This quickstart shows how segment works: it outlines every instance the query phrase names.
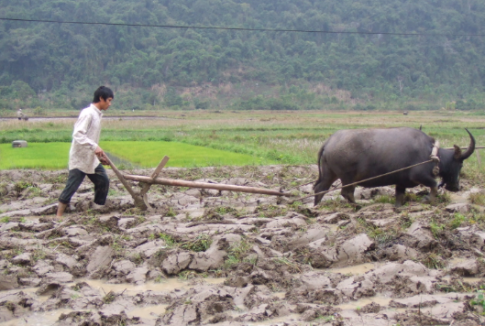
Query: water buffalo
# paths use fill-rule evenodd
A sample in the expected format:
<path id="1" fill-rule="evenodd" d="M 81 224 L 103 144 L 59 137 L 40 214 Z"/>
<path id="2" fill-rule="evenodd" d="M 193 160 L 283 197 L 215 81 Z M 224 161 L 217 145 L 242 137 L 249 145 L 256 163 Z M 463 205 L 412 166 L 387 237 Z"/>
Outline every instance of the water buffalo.
<path id="1" fill-rule="evenodd" d="M 324 195 L 316 193 L 328 190 L 335 180 L 340 179 L 343 185 L 349 184 L 380 175 L 429 160 L 435 141 L 432 137 L 419 130 L 411 128 L 391 128 L 387 129 L 368 129 L 340 130 L 333 134 L 323 145 L 318 154 L 319 177 L 313 187 L 315 194 L 315 206 L 321 201 Z M 438 188 L 433 171 L 435 163 L 431 162 L 422 165 L 373 180 L 364 182 L 358 185 L 369 188 L 392 185 L 396 185 L 396 206 L 401 206 L 404 202 L 406 188 L 411 188 L 421 184 L 431 188 L 429 202 L 435 203 Z M 455 145 L 453 149 L 438 149 L 439 165 L 439 174 L 446 189 L 452 191 L 459 191 L 459 174 L 464 161 L 475 151 L 475 139 L 467 129 L 470 139 L 470 143 L 466 152 L 462 153 L 459 147 Z M 342 189 L 341 194 L 350 202 L 355 203 L 354 194 L 355 186 L 350 186 Z"/>

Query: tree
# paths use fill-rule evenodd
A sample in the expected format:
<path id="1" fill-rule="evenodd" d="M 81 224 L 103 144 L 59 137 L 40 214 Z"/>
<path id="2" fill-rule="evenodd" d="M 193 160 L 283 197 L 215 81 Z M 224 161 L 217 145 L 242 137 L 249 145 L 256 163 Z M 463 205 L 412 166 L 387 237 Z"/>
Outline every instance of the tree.
<path id="1" fill-rule="evenodd" d="M 181 106 L 183 105 L 183 101 L 182 97 L 178 95 L 174 87 L 169 87 L 164 97 L 164 102 L 166 106 L 171 107 L 177 106 Z"/>

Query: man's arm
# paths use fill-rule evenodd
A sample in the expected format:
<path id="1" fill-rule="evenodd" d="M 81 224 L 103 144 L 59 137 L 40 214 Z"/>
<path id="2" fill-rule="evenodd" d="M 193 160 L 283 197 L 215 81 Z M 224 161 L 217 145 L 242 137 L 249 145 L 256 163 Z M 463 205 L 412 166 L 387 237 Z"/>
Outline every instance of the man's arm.
<path id="1" fill-rule="evenodd" d="M 91 139 L 87 137 L 87 132 L 90 127 L 92 119 L 92 116 L 88 114 L 81 114 L 78 119 L 74 127 L 73 138 L 76 142 L 83 146 L 87 147 L 94 151 L 95 155 L 96 155 L 103 165 L 108 165 L 109 163 L 104 156 L 106 155 L 101 147 L 95 142 Z"/>
<path id="2" fill-rule="evenodd" d="M 89 147 L 94 153 L 99 146 L 94 141 L 87 137 L 87 132 L 91 125 L 92 117 L 88 114 L 84 114 L 82 113 L 79 117 L 75 124 L 73 134 L 73 139 L 79 144 L 83 146 Z"/>

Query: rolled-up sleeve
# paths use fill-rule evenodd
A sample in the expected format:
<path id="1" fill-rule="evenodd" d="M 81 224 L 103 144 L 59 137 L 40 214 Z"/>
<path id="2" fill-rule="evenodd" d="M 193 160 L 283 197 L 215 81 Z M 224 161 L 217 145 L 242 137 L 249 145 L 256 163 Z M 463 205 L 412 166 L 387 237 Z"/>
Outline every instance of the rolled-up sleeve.
<path id="1" fill-rule="evenodd" d="M 87 136 L 87 132 L 89 128 L 92 121 L 92 116 L 88 114 L 82 114 L 79 118 L 74 127 L 73 136 L 73 140 L 84 147 L 90 148 L 94 152 L 99 145 Z"/>

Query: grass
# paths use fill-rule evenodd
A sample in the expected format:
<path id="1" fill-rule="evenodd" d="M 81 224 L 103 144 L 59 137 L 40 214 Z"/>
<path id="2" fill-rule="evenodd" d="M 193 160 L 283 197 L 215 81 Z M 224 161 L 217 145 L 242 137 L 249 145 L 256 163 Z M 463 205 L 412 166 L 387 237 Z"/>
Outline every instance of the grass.
<path id="1" fill-rule="evenodd" d="M 485 206 L 485 194 L 481 192 L 477 193 L 471 193 L 469 197 L 469 201 L 473 204 L 479 205 L 481 206 Z"/>
<path id="2" fill-rule="evenodd" d="M 274 163 L 246 155 L 208 148 L 180 143 L 155 141 L 141 142 L 128 141 L 124 142 L 120 141 L 110 141 L 99 144 L 103 149 L 123 159 L 142 167 L 156 167 L 164 155 L 170 156 L 170 160 L 166 166 L 180 167 L 243 165 Z M 25 168 L 48 169 L 66 169 L 68 164 L 68 156 L 70 143 L 29 143 L 27 148 L 12 148 L 10 144 L 0 144 L 0 170 Z"/>
<path id="3" fill-rule="evenodd" d="M 70 143 L 29 143 L 27 148 L 12 148 L 11 144 L 0 144 L 0 170 L 9 169 L 27 168 L 50 169 L 66 169 L 68 164 L 68 156 L 70 145 Z"/>
<path id="4" fill-rule="evenodd" d="M 440 257 L 440 256 L 434 253 L 431 253 L 426 256 L 428 257 L 423 258 L 421 261 L 427 268 L 432 269 L 440 269 L 444 268 L 445 264 L 443 260 Z"/>
<path id="5" fill-rule="evenodd" d="M 459 227 L 465 222 L 466 222 L 467 218 L 463 215 L 459 213 L 455 213 L 452 220 L 448 223 L 450 228 L 453 229 L 455 229 Z"/>
<path id="6" fill-rule="evenodd" d="M 212 240 L 209 235 L 205 234 L 202 234 L 198 236 L 197 235 L 196 239 L 183 243 L 180 247 L 183 249 L 192 251 L 197 252 L 203 252 L 210 248 L 211 243 L 212 245 Z"/>
<path id="7" fill-rule="evenodd" d="M 479 290 L 478 292 L 477 290 L 477 294 L 474 299 L 471 300 L 470 303 L 473 307 L 478 308 L 479 308 L 479 311 L 480 315 L 484 315 L 485 307 L 485 303 L 484 292 L 483 290 Z"/>
<path id="8" fill-rule="evenodd" d="M 167 248 L 171 248 L 175 247 L 176 243 L 176 242 L 173 237 L 169 235 L 164 233 L 160 233 L 159 236 L 159 238 L 164 240 Z"/>
<path id="9" fill-rule="evenodd" d="M 9 223 L 11 219 L 10 217 L 6 216 L 4 218 L 3 216 L 0 220 L 0 223 Z"/>
<path id="10" fill-rule="evenodd" d="M 485 142 L 485 129 L 481 129 L 485 121 L 485 116 L 480 116 L 473 112 L 435 111 L 414 111 L 405 117 L 399 112 L 305 111 L 258 111 L 236 112 L 224 110 L 220 112 L 206 110 L 202 111 L 157 111 L 150 114 L 167 117 L 164 119 L 129 120 L 125 119 L 103 119 L 102 142 L 135 142 L 136 146 L 130 146 L 129 153 L 125 153 L 128 143 L 122 145 L 123 150 L 114 154 L 134 156 L 145 166 L 156 167 L 163 155 L 171 156 L 169 165 L 176 166 L 174 160 L 186 150 L 179 143 L 203 147 L 202 154 L 214 150 L 224 151 L 225 155 L 232 153 L 249 155 L 255 164 L 315 164 L 317 152 L 322 144 L 331 134 L 340 129 L 396 127 L 406 126 L 417 128 L 422 125 L 423 131 L 439 140 L 442 147 L 450 147 L 454 144 L 466 147 L 470 141 L 464 128 L 468 128 L 476 138 L 477 146 L 483 146 Z M 8 145 L 15 139 L 24 139 L 31 142 L 67 142 L 67 147 L 71 139 L 72 128 L 75 118 L 50 121 L 37 121 L 33 119 L 28 121 L 9 120 L 0 122 L 0 143 Z M 467 179 L 477 184 L 485 182 L 485 165 L 474 155 L 464 163 L 463 172 Z M 193 152 L 185 166 L 202 166 L 208 164 L 227 164 L 204 156 L 201 163 L 195 162 Z M 146 150 L 154 150 L 153 154 L 145 154 L 140 146 L 147 146 Z M 153 162 L 145 165 L 144 161 L 147 156 L 153 157 Z M 158 143 L 172 146 L 166 147 L 148 148 Z M 244 165 L 249 163 L 236 160 L 234 164 Z M 64 168 L 68 159 L 62 159 L 60 163 Z M 117 114 L 116 110 L 111 110 L 106 116 Z M 66 157 L 68 150 L 58 152 Z"/>
<path id="11" fill-rule="evenodd" d="M 433 235 L 438 240 L 441 233 L 445 229 L 445 225 L 438 222 L 434 220 L 432 220 L 429 225 L 430 227 L 430 229 Z"/>
<path id="12" fill-rule="evenodd" d="M 258 165 L 266 163 L 273 163 L 246 154 L 242 154 L 198 146 L 175 142 L 153 141 L 140 142 L 130 141 L 112 141 L 101 143 L 101 147 L 106 151 L 139 166 L 146 167 L 156 167 L 165 154 L 171 158 L 166 166 L 183 167 L 210 166 L 219 166 L 236 165 L 241 166 L 254 164 Z"/>
<path id="13" fill-rule="evenodd" d="M 232 246 L 229 249 L 227 258 L 224 263 L 224 268 L 228 269 L 235 265 L 236 265 L 243 261 L 245 258 L 247 254 L 252 247 L 252 244 L 248 242 L 245 238 L 242 238 L 240 243 Z"/>

